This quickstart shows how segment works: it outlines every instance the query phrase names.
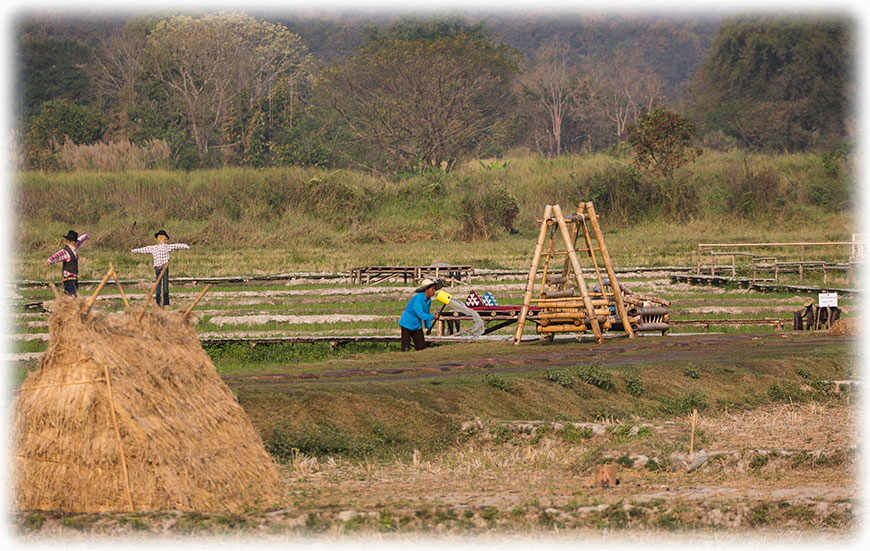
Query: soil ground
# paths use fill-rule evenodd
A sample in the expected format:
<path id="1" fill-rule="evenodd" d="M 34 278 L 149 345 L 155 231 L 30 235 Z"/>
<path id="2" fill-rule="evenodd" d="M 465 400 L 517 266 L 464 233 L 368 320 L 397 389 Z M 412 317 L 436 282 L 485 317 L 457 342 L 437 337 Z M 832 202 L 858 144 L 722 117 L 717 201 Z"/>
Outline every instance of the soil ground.
<path id="1" fill-rule="evenodd" d="M 864 512 L 859 472 L 860 387 L 852 380 L 840 381 L 826 400 L 776 404 L 729 411 L 727 407 L 699 415 L 692 443 L 690 418 L 679 416 L 598 420 L 590 423 L 546 422 L 536 419 L 500 421 L 472 417 L 461 424 L 465 437 L 447 449 L 425 454 L 417 451 L 386 460 L 296 456 L 280 466 L 286 500 L 240 513 L 192 513 L 173 511 L 102 514 L 77 514 L 22 512 L 14 515 L 19 534 L 27 541 L 59 538 L 160 538 L 182 536 L 249 537 L 259 541 L 322 538 L 334 541 L 404 538 L 419 542 L 431 538 L 467 538 L 480 544 L 500 538 L 533 538 L 555 543 L 574 536 L 606 538 L 606 542 L 658 539 L 750 542 L 777 541 L 836 543 L 856 541 Z M 762 335 L 705 335 L 613 341 L 600 345 L 499 347 L 503 351 L 457 362 L 432 362 L 432 355 L 392 355 L 406 358 L 404 368 L 376 370 L 377 359 L 360 359 L 371 368 L 340 373 L 327 367 L 304 376 L 226 376 L 230 388 L 269 387 L 282 393 L 300 385 L 349 384 L 413 378 L 448 378 L 475 370 L 504 373 L 595 360 L 610 368 L 629 362 L 639 366 L 692 360 L 717 362 L 753 345 L 776 357 L 799 358 L 820 347 L 852 347 L 851 338 L 783 333 Z M 596 485 L 593 477 L 597 464 L 615 464 L 618 484 L 609 488 Z M 586 434 L 572 441 L 556 437 L 569 424 Z"/>

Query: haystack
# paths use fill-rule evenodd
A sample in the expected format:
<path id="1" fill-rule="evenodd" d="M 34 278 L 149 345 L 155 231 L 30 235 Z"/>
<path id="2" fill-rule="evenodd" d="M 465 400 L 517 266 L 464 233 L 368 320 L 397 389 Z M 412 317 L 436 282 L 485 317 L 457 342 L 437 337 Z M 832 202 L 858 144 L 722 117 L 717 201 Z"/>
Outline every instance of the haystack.
<path id="1" fill-rule="evenodd" d="M 24 381 L 15 399 L 13 415 L 13 507 L 19 510 L 60 510 L 74 512 L 92 512 L 157 510 L 236 511 L 246 506 L 270 506 L 278 499 L 278 471 L 244 412 L 217 373 L 190 324 L 177 312 L 148 310 L 139 322 L 139 312 L 108 314 L 88 313 L 85 300 L 63 297 L 56 300 L 49 320 L 50 344 L 38 368 Z"/>
<path id="2" fill-rule="evenodd" d="M 838 318 L 831 326 L 829 330 L 829 334 L 836 336 L 858 336 L 861 326 L 861 321 L 857 318 Z"/>

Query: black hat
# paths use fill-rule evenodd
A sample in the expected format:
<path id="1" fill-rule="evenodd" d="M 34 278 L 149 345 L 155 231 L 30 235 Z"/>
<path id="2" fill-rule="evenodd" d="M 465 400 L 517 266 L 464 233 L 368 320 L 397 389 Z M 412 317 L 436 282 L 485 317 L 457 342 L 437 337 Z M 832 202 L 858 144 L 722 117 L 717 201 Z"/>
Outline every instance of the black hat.
<path id="1" fill-rule="evenodd" d="M 167 238 L 169 237 L 165 230 L 162 229 L 155 233 L 154 236 L 156 238 L 161 235 L 166 236 Z"/>
<path id="2" fill-rule="evenodd" d="M 69 230 L 67 234 L 68 235 L 63 236 L 64 239 L 71 241 L 77 241 L 78 237 L 78 233 L 77 232 L 73 230 Z"/>

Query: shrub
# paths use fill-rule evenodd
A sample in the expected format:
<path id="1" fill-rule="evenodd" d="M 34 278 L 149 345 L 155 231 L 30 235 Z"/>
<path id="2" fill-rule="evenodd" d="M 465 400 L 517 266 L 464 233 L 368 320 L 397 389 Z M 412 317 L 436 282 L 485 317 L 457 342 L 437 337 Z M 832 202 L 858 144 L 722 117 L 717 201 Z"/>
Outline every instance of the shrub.
<path id="1" fill-rule="evenodd" d="M 635 368 L 624 373 L 623 376 L 626 386 L 626 390 L 630 395 L 638 397 L 642 395 L 644 389 L 643 386 L 643 382 L 640 376 L 639 371 Z"/>
<path id="2" fill-rule="evenodd" d="M 514 386 L 511 382 L 504 378 L 496 374 L 484 373 L 484 379 L 487 384 L 493 387 L 506 392 L 511 393 L 514 391 Z"/>
<path id="3" fill-rule="evenodd" d="M 583 381 L 604 390 L 611 390 L 613 387 L 612 374 L 608 371 L 604 370 L 598 363 L 594 363 L 584 366 L 577 367 L 577 376 Z"/>
<path id="4" fill-rule="evenodd" d="M 700 376 L 700 371 L 699 367 L 695 365 L 690 363 L 684 370 L 684 376 L 694 379 L 698 379 Z"/>
<path id="5" fill-rule="evenodd" d="M 574 425 L 569 423 L 556 433 L 566 441 L 575 443 L 590 438 L 594 435 L 594 431 L 589 427 L 578 428 Z"/>
<path id="6" fill-rule="evenodd" d="M 564 372 L 560 370 L 551 369 L 544 372 L 544 376 L 545 380 L 556 383 L 564 387 L 569 388 L 572 384 L 571 379 Z"/>
<path id="7" fill-rule="evenodd" d="M 707 407 L 706 399 L 706 395 L 703 391 L 692 390 L 673 398 L 661 398 L 662 405 L 662 409 L 666 414 L 677 415 L 691 413 L 693 409 L 702 409 Z"/>
<path id="8" fill-rule="evenodd" d="M 466 240 L 487 240 L 494 239 L 502 229 L 510 233 L 515 233 L 513 226 L 516 217 L 519 213 L 519 205 L 516 197 L 501 186 L 491 186 L 481 190 L 470 190 L 460 199 L 460 204 L 463 227 L 461 232 Z"/>

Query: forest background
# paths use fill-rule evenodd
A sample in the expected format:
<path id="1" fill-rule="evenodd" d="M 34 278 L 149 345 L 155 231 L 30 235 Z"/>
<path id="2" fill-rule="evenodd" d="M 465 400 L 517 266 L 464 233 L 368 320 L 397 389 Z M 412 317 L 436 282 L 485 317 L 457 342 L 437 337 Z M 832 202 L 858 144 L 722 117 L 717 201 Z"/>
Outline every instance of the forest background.
<path id="1" fill-rule="evenodd" d="M 243 13 L 29 14 L 16 20 L 15 203 L 23 251 L 51 247 L 58 229 L 85 224 L 106 236 L 96 248 L 119 246 L 114 241 L 158 225 L 178 230 L 192 243 L 280 247 L 289 235 L 307 235 L 307 249 L 336 250 L 343 242 L 371 251 L 393 243 L 501 240 L 507 251 L 519 229 L 523 242 L 545 202 L 593 200 L 610 225 L 661 235 L 680 234 L 680 245 L 731 226 L 735 237 L 783 236 L 845 239 L 855 226 L 856 25 L 848 14 L 699 16 L 503 13 L 405 14 L 310 12 Z M 295 261 L 313 268 L 342 269 L 354 261 L 377 263 L 380 254 L 347 255 L 344 263 L 306 256 L 301 245 Z M 429 262 L 422 251 L 404 247 L 405 261 Z M 643 138 L 668 147 L 643 154 Z M 498 260 L 478 258 L 483 264 L 511 265 L 508 255 Z M 674 260 L 649 249 L 647 258 Z"/>

